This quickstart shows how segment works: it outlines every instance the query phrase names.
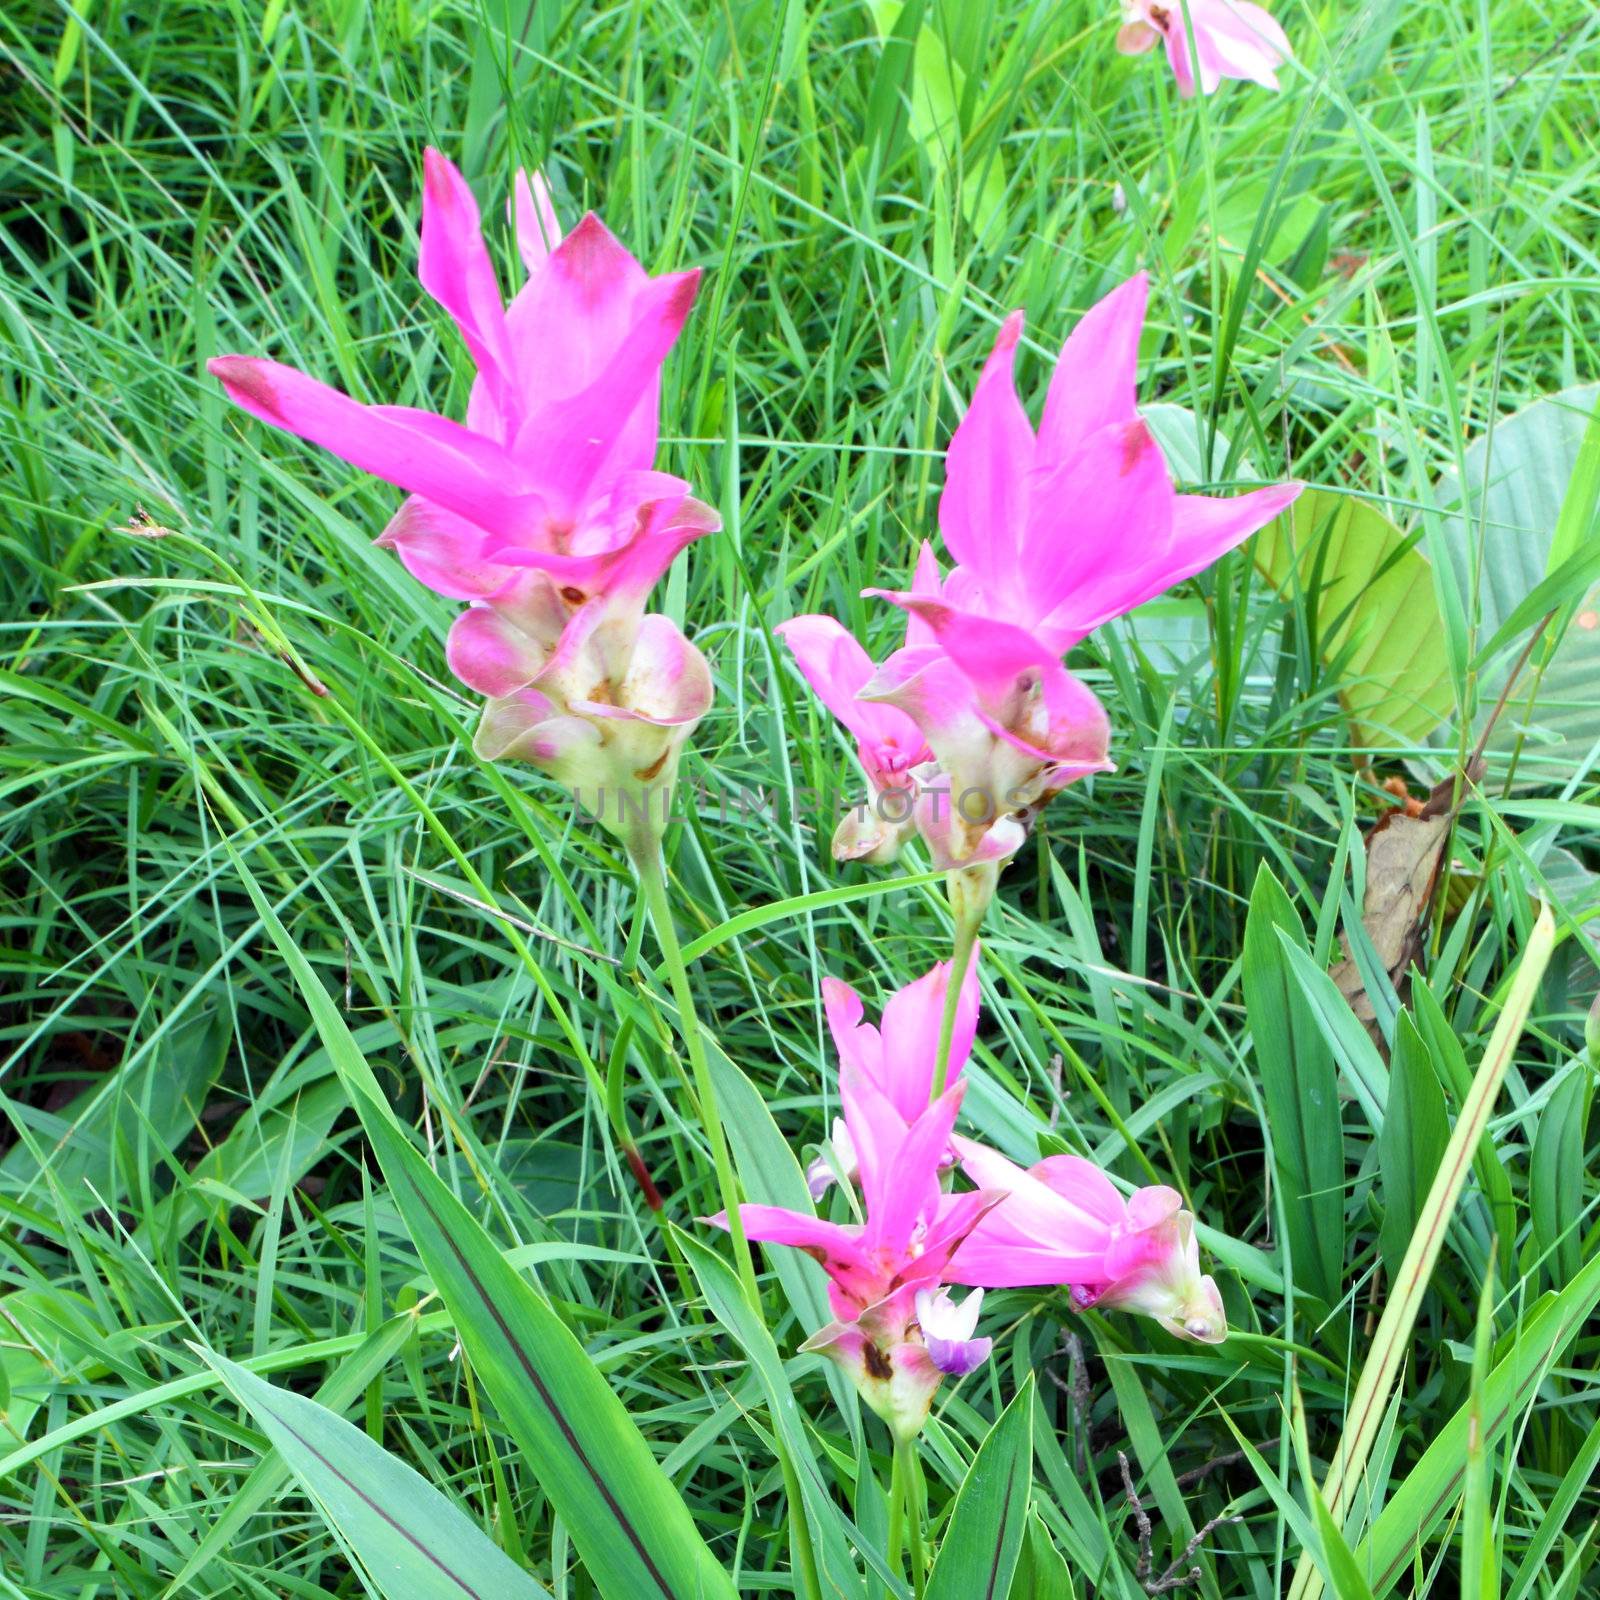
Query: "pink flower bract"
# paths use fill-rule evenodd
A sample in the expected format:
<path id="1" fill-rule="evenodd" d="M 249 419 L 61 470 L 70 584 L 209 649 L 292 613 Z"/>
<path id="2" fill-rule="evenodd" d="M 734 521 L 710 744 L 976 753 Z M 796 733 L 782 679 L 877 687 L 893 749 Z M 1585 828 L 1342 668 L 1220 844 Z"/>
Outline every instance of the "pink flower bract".
<path id="1" fill-rule="evenodd" d="M 1141 54 L 1162 42 L 1181 95 L 1187 99 L 1195 93 L 1196 76 L 1185 19 L 1185 5 L 1191 22 L 1199 67 L 1200 92 L 1210 96 L 1224 78 L 1246 79 L 1273 91 L 1279 88 L 1276 69 L 1294 57 L 1286 33 L 1265 8 L 1248 0 L 1123 0 L 1124 24 L 1118 35 L 1118 49 L 1125 54 Z"/>

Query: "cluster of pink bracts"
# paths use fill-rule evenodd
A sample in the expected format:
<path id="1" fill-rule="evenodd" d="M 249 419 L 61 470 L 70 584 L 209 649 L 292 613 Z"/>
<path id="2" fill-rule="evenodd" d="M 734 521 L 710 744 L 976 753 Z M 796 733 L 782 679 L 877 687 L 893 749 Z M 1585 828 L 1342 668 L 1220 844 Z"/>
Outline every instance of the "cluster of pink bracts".
<path id="1" fill-rule="evenodd" d="M 615 831 L 660 822 L 682 746 L 712 701 L 712 680 L 705 658 L 668 617 L 644 613 L 645 598 L 683 546 L 721 524 L 678 477 L 656 471 L 661 367 L 695 300 L 699 269 L 652 279 L 592 212 L 563 239 L 542 177 L 517 176 L 513 222 L 528 281 L 504 304 L 471 192 L 457 168 L 432 148 L 426 154 L 419 275 L 424 288 L 454 320 L 477 368 L 464 425 L 409 407 L 363 405 L 300 372 L 269 360 L 227 354 L 208 363 L 236 403 L 261 420 L 319 445 L 410 494 L 379 539 L 430 590 L 469 603 L 451 628 L 446 655 L 456 677 L 487 699 L 474 745 L 481 756 L 525 760 L 571 789 L 617 797 L 597 814 Z"/>
<path id="2" fill-rule="evenodd" d="M 523 759 L 570 788 L 633 797 L 602 820 L 630 844 L 655 847 L 684 741 L 712 702 L 708 663 L 670 619 L 644 611 L 647 594 L 686 544 L 720 525 L 683 480 L 655 470 L 662 365 L 692 306 L 698 271 L 651 278 L 591 212 L 563 239 L 543 180 L 518 176 L 512 213 L 528 281 L 505 305 L 465 179 L 441 154 L 427 151 L 419 278 L 459 328 L 477 369 L 463 424 L 411 408 L 364 404 L 274 361 L 228 354 L 209 364 L 240 407 L 409 492 L 380 539 L 426 587 L 467 604 L 450 630 L 446 656 L 457 678 L 487 699 L 474 744 L 482 757 Z M 1093 629 L 1194 574 L 1285 509 L 1301 485 L 1265 487 L 1231 500 L 1180 494 L 1135 404 L 1136 365 L 1149 285 L 1138 275 L 1081 319 L 1059 357 L 1036 434 L 1012 385 L 1022 314 L 1006 320 L 948 453 L 939 517 L 951 571 L 924 544 L 908 591 L 871 590 L 907 613 L 905 644 L 880 665 L 831 617 L 801 616 L 779 628 L 806 678 L 853 736 L 870 787 L 900 806 L 864 809 L 835 835 L 836 856 L 884 860 L 919 833 L 973 936 L 997 877 L 1052 793 L 1109 765 L 1107 714 L 1061 658 Z M 841 1121 L 810 1176 L 814 1200 L 837 1178 L 860 1200 L 857 1223 L 754 1204 L 739 1208 L 747 1237 L 809 1251 L 827 1270 L 835 1320 L 806 1343 L 842 1363 L 902 1440 L 916 1434 L 943 1374 L 970 1372 L 990 1350 L 975 1333 L 984 1287 L 1069 1286 L 1076 1302 L 1144 1313 L 1178 1336 L 1214 1342 L 1227 1332 L 1219 1293 L 1200 1268 L 1192 1219 L 1173 1189 L 1147 1187 L 1127 1198 L 1089 1161 L 1057 1155 L 1027 1170 L 954 1131 L 978 1014 L 977 968 L 962 958 L 900 990 L 871 1027 L 854 992 L 830 978 L 823 993 L 840 1060 Z M 1209 6 L 1232 0 L 1193 0 L 1197 30 Z M 954 1190 L 956 1165 L 977 1187 Z M 973 1286 L 959 1306 L 945 1286 Z"/>
<path id="3" fill-rule="evenodd" d="M 943 578 L 931 548 L 924 544 L 910 591 L 871 590 L 909 613 L 906 643 L 879 667 L 836 619 L 818 615 L 798 617 L 778 629 L 817 695 L 851 733 L 875 798 L 845 817 L 833 839 L 836 858 L 887 861 L 918 831 L 937 867 L 949 871 L 994 870 L 1020 848 L 1040 807 L 1066 784 L 1109 767 L 1109 720 L 1095 695 L 1062 667 L 1062 655 L 1096 628 L 1202 570 L 1280 513 L 1301 491 L 1295 482 L 1226 499 L 1176 494 L 1165 459 L 1135 406 L 1137 354 L 1149 284 L 1141 273 L 1100 301 L 1076 325 L 1055 368 L 1037 435 L 1016 396 L 1011 369 L 1023 325 L 1020 311 L 1006 320 L 947 453 L 939 526 L 957 565 Z"/>
<path id="4" fill-rule="evenodd" d="M 1053 1156 L 1025 1171 L 994 1150 L 954 1133 L 978 1014 L 977 968 L 970 966 L 955 1011 L 949 1087 L 930 1103 L 939 1033 L 952 972 L 942 963 L 888 999 L 879 1028 L 865 1022 L 857 994 L 836 979 L 823 980 L 824 1005 L 839 1059 L 839 1097 L 843 1110 L 826 1151 L 808 1170 L 813 1197 L 819 1199 L 836 1179 L 860 1186 L 860 1222 L 839 1223 L 771 1205 L 743 1205 L 739 1211 L 748 1238 L 803 1249 L 827 1271 L 834 1321 L 814 1334 L 802 1348 L 824 1354 L 846 1370 L 865 1400 L 901 1440 L 916 1436 L 944 1375 L 967 1375 L 989 1357 L 991 1340 L 974 1336 L 985 1288 L 1069 1287 L 1075 1303 L 1145 1314 L 1179 1337 L 1215 1343 L 1226 1336 L 1226 1320 L 1216 1283 L 1201 1273 L 1193 1222 L 1175 1189 L 1144 1187 L 1126 1199 L 1092 1162 L 1072 1156 Z M 977 1188 L 953 1193 L 945 1176 L 957 1164 Z M 963 1303 L 952 1300 L 947 1285 L 973 1286 Z"/>

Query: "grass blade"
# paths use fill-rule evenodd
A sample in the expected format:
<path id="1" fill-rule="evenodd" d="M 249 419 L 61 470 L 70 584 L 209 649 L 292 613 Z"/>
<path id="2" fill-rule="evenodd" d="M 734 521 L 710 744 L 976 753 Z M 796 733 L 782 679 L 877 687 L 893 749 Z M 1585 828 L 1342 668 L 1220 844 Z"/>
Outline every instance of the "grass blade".
<path id="1" fill-rule="evenodd" d="M 1554 946 L 1555 926 L 1548 906 L 1541 906 L 1495 1027 L 1450 1140 L 1374 1338 L 1346 1419 L 1346 1425 L 1324 1488 L 1330 1514 L 1338 1523 L 1363 1472 L 1406 1351 L 1424 1292 L 1441 1249 L 1448 1224 Z M 1290 1592 L 1290 1600 L 1316 1600 L 1323 1583 L 1315 1565 L 1303 1555 Z"/>

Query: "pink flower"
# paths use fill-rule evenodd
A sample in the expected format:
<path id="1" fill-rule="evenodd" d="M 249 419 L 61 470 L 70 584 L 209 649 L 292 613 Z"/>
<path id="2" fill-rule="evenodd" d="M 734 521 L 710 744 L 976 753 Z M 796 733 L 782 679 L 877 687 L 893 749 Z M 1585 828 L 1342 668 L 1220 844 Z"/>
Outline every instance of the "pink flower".
<path id="1" fill-rule="evenodd" d="M 1223 78 L 1247 79 L 1274 91 L 1280 87 L 1274 70 L 1294 57 L 1285 31 L 1262 6 L 1241 0 L 1123 0 L 1124 25 L 1118 34 L 1118 49 L 1125 54 L 1142 54 L 1162 41 L 1181 94 L 1186 99 L 1195 93 L 1195 77 L 1184 13 L 1187 6 L 1198 56 L 1200 89 L 1206 96 L 1214 92 Z"/>
<path id="2" fill-rule="evenodd" d="M 1164 1186 L 1145 1187 L 1126 1199 L 1095 1165 L 1077 1156 L 1051 1156 L 1026 1171 L 976 1141 L 958 1137 L 956 1144 L 964 1172 L 986 1191 L 1004 1192 L 1005 1198 L 979 1221 L 955 1254 L 944 1275 L 950 1281 L 986 1287 L 1068 1286 L 1078 1307 L 1101 1306 L 1151 1317 L 1174 1336 L 1206 1343 L 1220 1343 L 1227 1335 L 1225 1312 L 1213 1278 L 1201 1274 L 1192 1218 L 1177 1191 Z"/>
<path id="3" fill-rule="evenodd" d="M 435 149 L 426 152 L 419 275 L 424 287 L 455 321 L 477 368 L 464 425 L 412 407 L 368 406 L 275 361 L 228 354 L 207 363 L 236 403 L 261 420 L 321 445 L 348 462 L 411 493 L 378 541 L 396 551 L 419 581 L 452 598 L 489 602 L 500 597 L 526 567 L 550 573 L 571 610 L 607 590 L 625 567 L 646 592 L 683 544 L 718 525 L 714 514 L 690 501 L 684 481 L 652 469 L 658 441 L 659 371 L 695 299 L 698 269 L 652 280 L 592 212 L 563 240 L 541 178 L 518 180 L 515 208 L 518 245 L 530 277 L 508 307 L 504 305 L 471 192 L 458 170 Z"/>
<path id="4" fill-rule="evenodd" d="M 668 618 L 643 614 L 648 592 L 684 545 L 720 526 L 715 511 L 689 496 L 684 481 L 655 470 L 661 366 L 695 298 L 697 270 L 653 280 L 591 212 L 563 239 L 543 178 L 517 175 L 512 211 L 527 283 L 505 306 L 471 191 L 447 158 L 426 151 L 419 277 L 454 320 L 477 368 L 464 425 L 410 407 L 366 406 L 278 362 L 238 356 L 217 357 L 208 366 L 243 409 L 411 492 L 377 542 L 397 551 L 413 577 L 441 594 L 470 603 L 451 628 L 446 657 L 459 680 L 488 698 L 474 747 L 485 759 L 524 759 L 579 794 L 608 828 L 630 842 L 658 836 L 682 746 L 712 700 L 711 672 L 700 653 Z"/>
<path id="5" fill-rule="evenodd" d="M 943 1373 L 970 1371 L 980 1358 L 949 1318 L 942 1302 L 935 1309 L 937 1347 L 924 1338 L 918 1319 L 918 1292 L 938 1290 L 951 1256 L 996 1198 L 983 1192 L 944 1193 L 939 1173 L 966 1084 L 960 1080 L 908 1124 L 885 1093 L 846 1056 L 840 1082 L 845 1122 L 858 1165 L 864 1221 L 842 1224 L 777 1206 L 746 1204 L 739 1211 L 749 1239 L 799 1248 L 820 1262 L 829 1277 L 829 1299 L 836 1319 L 807 1340 L 802 1349 L 823 1353 L 847 1370 L 864 1398 L 903 1439 L 918 1432 Z M 708 1220 L 726 1228 L 725 1214 Z"/>
<path id="6" fill-rule="evenodd" d="M 948 994 L 951 964 L 941 961 L 920 978 L 896 991 L 884 1005 L 880 1027 L 865 1022 L 861 998 L 847 985 L 829 976 L 822 985 L 826 1016 L 843 1069 L 857 1073 L 885 1099 L 908 1127 L 928 1108 L 944 1007 Z M 975 951 L 961 987 L 949 1057 L 948 1081 L 953 1082 L 962 1074 L 975 1037 L 979 1004 L 978 964 Z M 858 1161 L 848 1124 L 836 1118 L 831 1134 L 833 1161 L 821 1156 L 806 1169 L 812 1199 L 819 1199 L 838 1173 L 853 1182 L 858 1177 Z M 953 1153 L 941 1155 L 941 1165 L 953 1164 Z"/>
<path id="7" fill-rule="evenodd" d="M 1093 694 L 1063 669 L 1060 657 L 1095 628 L 1199 571 L 1282 511 L 1303 487 L 1292 482 L 1229 500 L 1176 493 L 1165 459 L 1135 407 L 1137 355 L 1149 281 L 1140 273 L 1083 316 L 1061 351 L 1036 434 L 1015 393 L 1012 370 L 1023 314 L 1007 318 L 950 447 L 939 515 L 944 539 L 958 563 L 938 590 L 877 591 L 925 624 L 934 642 L 897 651 L 858 695 L 905 711 L 923 733 L 947 781 L 944 805 L 926 783 L 918 792 L 917 822 L 939 865 L 968 866 L 1003 860 L 1020 845 L 1037 807 L 1068 782 L 1108 767 L 1108 721 Z"/>

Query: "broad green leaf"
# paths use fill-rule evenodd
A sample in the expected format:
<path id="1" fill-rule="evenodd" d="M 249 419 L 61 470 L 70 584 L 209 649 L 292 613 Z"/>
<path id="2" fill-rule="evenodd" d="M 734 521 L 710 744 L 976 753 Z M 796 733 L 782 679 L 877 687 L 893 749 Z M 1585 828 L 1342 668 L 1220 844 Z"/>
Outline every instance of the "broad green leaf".
<path id="1" fill-rule="evenodd" d="M 275 1386 L 219 1355 L 204 1354 L 264 1433 L 321 1512 L 389 1600 L 531 1600 L 550 1592 L 519 1567 L 456 1505 L 360 1429 L 313 1400 Z"/>
<path id="2" fill-rule="evenodd" d="M 698 1532 L 685 1504 L 614 1393 L 560 1317 L 513 1267 L 387 1114 L 369 1105 L 357 1107 L 418 1253 L 456 1322 L 464 1351 L 564 1523 L 600 1592 L 613 1600 L 732 1600 L 734 1588 Z"/>
<path id="3" fill-rule="evenodd" d="M 27 1126 L 34 1142 L 48 1150 L 52 1175 L 72 1200 L 91 1210 L 122 1198 L 130 1174 L 150 1163 L 140 1152 L 174 1150 L 194 1125 L 231 1044 L 224 1011 L 210 1010 L 182 1021 L 133 1066 L 94 1072 L 95 1084 L 59 1111 L 48 1111 L 14 1102 L 7 1114 Z M 30 1179 L 38 1170 L 29 1140 L 15 1143 L 0 1162 L 0 1173 L 11 1179 Z"/>
<path id="4" fill-rule="evenodd" d="M 734 1600 L 735 1590 L 695 1527 L 687 1507 L 621 1404 L 574 1336 L 539 1293 L 505 1259 L 483 1228 L 437 1177 L 394 1117 L 365 1058 L 312 968 L 285 928 L 244 861 L 233 858 L 263 924 L 301 992 L 331 1059 L 346 1085 L 421 1259 L 456 1323 L 462 1346 L 508 1429 L 537 1471 L 540 1482 L 601 1593 L 611 1600 Z"/>
<path id="5" fill-rule="evenodd" d="M 1468 1407 L 1469 1423 L 1466 1466 L 1463 1483 L 1463 1512 L 1461 1520 L 1461 1600 L 1497 1600 L 1499 1589 L 1499 1565 L 1495 1557 L 1490 1449 L 1485 1433 L 1484 1394 L 1494 1330 L 1494 1274 L 1492 1266 L 1481 1287 L 1474 1340 Z"/>
<path id="6" fill-rule="evenodd" d="M 1258 871 L 1245 930 L 1242 982 L 1255 1059 L 1272 1139 L 1274 1163 L 1283 1198 L 1283 1214 L 1297 1280 L 1331 1306 L 1340 1298 L 1344 1266 L 1344 1157 L 1337 1075 L 1331 1050 L 1311 1016 L 1309 1005 L 1290 967 L 1283 941 L 1292 939 L 1304 946 L 1303 925 L 1290 899 L 1264 864 Z"/>
<path id="7" fill-rule="evenodd" d="M 1010 1600 L 1076 1600 L 1071 1571 L 1038 1514 L 1034 1512 L 1029 1518 L 1026 1533 L 1010 1589 Z"/>
<path id="8" fill-rule="evenodd" d="M 1492 733 L 1489 748 L 1505 759 L 1521 739 L 1517 778 L 1522 785 L 1564 782 L 1585 765 L 1600 733 L 1600 587 L 1586 560 L 1597 537 L 1596 514 L 1600 496 L 1600 427 L 1592 419 L 1600 407 L 1600 386 L 1589 385 L 1542 399 L 1504 420 L 1466 449 L 1464 485 L 1452 476 L 1438 485 L 1439 502 L 1460 511 L 1443 522 L 1444 547 L 1463 596 L 1477 594 L 1478 639 L 1490 643 L 1542 582 L 1560 570 L 1576 585 L 1563 597 L 1571 620 L 1540 677 L 1531 709 L 1526 700 L 1542 651 L 1540 647 Z M 1490 664 L 1480 683 L 1478 727 L 1488 718 L 1526 637 L 1501 637 L 1501 659 Z M 1546 612 L 1524 618 L 1530 628 Z"/>
<path id="9" fill-rule="evenodd" d="M 1556 1286 L 1576 1278 L 1581 1265 L 1581 1238 L 1587 1224 L 1573 1203 L 1583 1193 L 1585 1173 L 1585 1133 L 1592 1090 L 1591 1074 L 1581 1061 L 1557 1085 L 1540 1114 L 1529 1165 L 1529 1203 L 1535 1241 L 1541 1251 L 1549 1251 L 1548 1273 Z"/>
<path id="10" fill-rule="evenodd" d="M 280 1452 L 264 1460 L 231 1491 L 226 1505 L 163 1592 L 162 1600 L 193 1594 L 192 1580 L 220 1559 L 250 1520 L 259 1515 L 289 1474 L 289 1465 Z M 324 1409 L 339 1412 L 349 1407 L 402 1347 L 417 1334 L 416 1318 L 402 1313 L 379 1326 L 357 1349 L 344 1358 L 310 1399 Z"/>
<path id="11" fill-rule="evenodd" d="M 1034 1381 L 1030 1375 L 983 1441 L 959 1489 L 926 1592 L 926 1600 L 997 1600 L 1008 1595 L 1027 1529 L 1031 1496 Z"/>
<path id="12" fill-rule="evenodd" d="M 1372 1039 L 1329 974 L 1320 967 L 1300 941 L 1285 933 L 1279 935 L 1294 980 L 1298 985 L 1314 1022 L 1327 1042 L 1373 1132 L 1381 1127 L 1389 1089 L 1387 1068 Z"/>
<path id="13" fill-rule="evenodd" d="M 1323 1570 L 1338 1600 L 1372 1600 L 1371 1591 L 1338 1524 L 1334 1521 L 1315 1479 L 1308 1442 L 1302 1392 L 1297 1381 L 1291 1384 L 1291 1430 L 1293 1446 L 1304 1492 L 1310 1503 L 1317 1531 Z"/>
<path id="14" fill-rule="evenodd" d="M 963 134 L 960 112 L 967 81 L 965 71 L 955 57 L 953 42 L 941 36 L 941 28 L 923 22 L 921 0 L 913 7 L 904 7 L 900 0 L 868 0 L 875 24 L 887 48 L 889 41 L 905 37 L 900 23 L 916 27 L 915 44 L 910 74 L 904 88 L 909 102 L 909 132 L 922 148 L 937 176 L 962 168 L 962 211 L 973 230 L 981 235 L 1002 210 L 1006 189 L 1005 165 L 999 151 L 962 154 Z M 908 13 L 914 9 L 918 14 L 914 24 Z"/>
<path id="15" fill-rule="evenodd" d="M 1433 574 L 1426 559 L 1382 512 L 1361 501 L 1325 490 L 1310 490 L 1254 539 L 1255 563 L 1286 599 L 1303 598 L 1320 655 L 1341 675 L 1340 697 L 1350 719 L 1355 742 L 1368 749 L 1417 744 L 1451 713 L 1453 706 L 1443 625 L 1438 613 Z"/>
<path id="16" fill-rule="evenodd" d="M 1236 254 L 1243 254 L 1261 215 L 1273 198 L 1268 178 L 1263 177 L 1238 184 L 1219 200 L 1215 216 L 1215 226 L 1222 244 Z M 1302 193 L 1281 204 L 1273 223 L 1271 234 L 1263 243 L 1260 259 L 1274 266 L 1290 261 L 1308 239 L 1323 213 L 1322 203 L 1311 193 Z"/>
<path id="17" fill-rule="evenodd" d="M 1444 1097 L 1428 1049 L 1410 1013 L 1402 1012 L 1397 1020 L 1393 1044 L 1389 1095 L 1378 1137 L 1378 1171 L 1385 1212 L 1380 1234 L 1380 1245 L 1391 1280 L 1398 1271 L 1448 1139 L 1449 1127 Z"/>

